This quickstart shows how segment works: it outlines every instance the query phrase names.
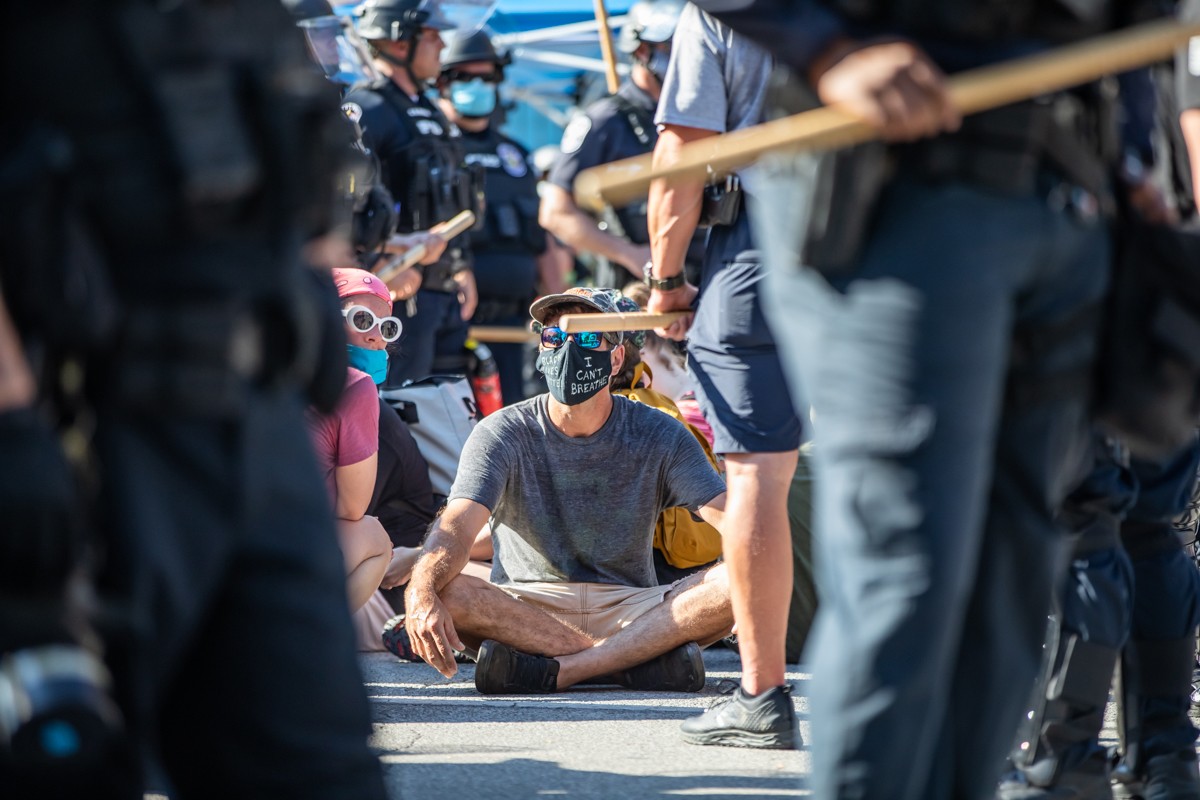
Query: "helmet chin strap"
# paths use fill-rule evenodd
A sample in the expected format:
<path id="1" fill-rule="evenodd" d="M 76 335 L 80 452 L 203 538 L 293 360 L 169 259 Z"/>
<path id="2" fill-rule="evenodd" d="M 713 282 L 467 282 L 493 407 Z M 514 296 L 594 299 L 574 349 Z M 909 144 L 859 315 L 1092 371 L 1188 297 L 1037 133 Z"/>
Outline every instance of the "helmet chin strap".
<path id="1" fill-rule="evenodd" d="M 372 46 L 375 56 L 383 60 L 404 70 L 413 85 L 418 91 L 427 83 L 416 77 L 412 69 L 412 62 L 415 55 L 416 43 L 419 37 L 414 37 L 410 42 L 410 46 L 406 57 L 402 59 L 394 56 L 390 53 L 377 46 Z"/>

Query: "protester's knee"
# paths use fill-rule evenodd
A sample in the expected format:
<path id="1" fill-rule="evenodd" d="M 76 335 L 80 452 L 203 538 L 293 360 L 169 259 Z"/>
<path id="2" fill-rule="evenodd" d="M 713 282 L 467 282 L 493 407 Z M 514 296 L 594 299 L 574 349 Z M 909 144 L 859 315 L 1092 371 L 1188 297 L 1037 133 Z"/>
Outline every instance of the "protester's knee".
<path id="1" fill-rule="evenodd" d="M 453 615 L 458 616 L 461 612 L 468 611 L 487 601 L 491 587 L 487 582 L 469 575 L 459 574 L 448 582 L 439 592 L 438 597 Z"/>

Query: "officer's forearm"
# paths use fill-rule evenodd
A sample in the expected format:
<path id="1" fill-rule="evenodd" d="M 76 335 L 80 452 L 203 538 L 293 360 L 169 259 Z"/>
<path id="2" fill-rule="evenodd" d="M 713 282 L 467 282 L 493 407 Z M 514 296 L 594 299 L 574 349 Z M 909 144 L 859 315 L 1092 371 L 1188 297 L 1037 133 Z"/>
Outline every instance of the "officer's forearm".
<path id="1" fill-rule="evenodd" d="M 578 252 L 593 253 L 624 266 L 639 278 L 641 265 L 638 261 L 639 247 L 598 227 L 596 221 L 577 206 L 569 194 L 559 186 L 548 185 L 539 210 L 539 221 L 542 227 Z"/>
<path id="2" fill-rule="evenodd" d="M 32 373 L 26 360 L 19 339 L 4 302 L 4 297 L 0 293 L 0 412 L 29 407 L 35 402 L 36 388 Z"/>
<path id="3" fill-rule="evenodd" d="M 1200 193 L 1200 109 L 1192 108 L 1181 112 L 1179 120 L 1188 156 L 1194 192 Z"/>
<path id="4" fill-rule="evenodd" d="M 674 178 L 670 180 L 655 180 L 650 187 L 647 217 L 650 235 L 654 278 L 667 278 L 680 274 L 683 270 L 685 257 L 699 220 L 703 198 L 704 180 Z M 686 143 L 714 135 L 712 131 L 667 125 L 661 132 L 653 152 L 653 164 L 656 169 L 673 165 L 678 161 L 680 150 Z"/>
<path id="5" fill-rule="evenodd" d="M 570 255 L 564 247 L 558 244 L 553 236 L 546 234 L 547 241 L 546 249 L 538 255 L 536 264 L 539 280 L 539 291 L 543 294 L 560 293 L 568 288 L 566 280 L 572 266 Z"/>

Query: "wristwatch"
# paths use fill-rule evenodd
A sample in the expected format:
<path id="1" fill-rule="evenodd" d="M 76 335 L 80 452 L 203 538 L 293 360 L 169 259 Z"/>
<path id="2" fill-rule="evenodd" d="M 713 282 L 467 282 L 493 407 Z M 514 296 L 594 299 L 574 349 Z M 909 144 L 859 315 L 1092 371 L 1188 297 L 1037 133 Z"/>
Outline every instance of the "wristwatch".
<path id="1" fill-rule="evenodd" d="M 654 277 L 652 273 L 653 262 L 647 261 L 643 267 L 644 281 L 651 290 L 668 291 L 678 288 L 684 285 L 686 281 L 684 274 L 680 273 L 670 277 L 661 279 Z"/>

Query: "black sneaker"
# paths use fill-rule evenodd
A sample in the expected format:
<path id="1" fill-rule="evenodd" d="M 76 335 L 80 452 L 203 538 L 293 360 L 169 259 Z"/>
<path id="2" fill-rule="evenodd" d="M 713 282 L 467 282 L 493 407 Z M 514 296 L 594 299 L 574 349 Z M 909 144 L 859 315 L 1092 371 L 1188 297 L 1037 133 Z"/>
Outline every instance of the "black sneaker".
<path id="1" fill-rule="evenodd" d="M 415 653 L 412 648 L 411 641 L 405 627 L 405 614 L 399 614 L 389 619 L 383 627 L 381 636 L 383 645 L 386 650 L 401 659 L 407 661 L 424 663 L 424 659 Z"/>
<path id="2" fill-rule="evenodd" d="M 1139 780 L 1127 783 L 1115 782 L 1113 796 L 1119 800 L 1194 800 L 1200 797 L 1200 773 L 1194 751 L 1189 750 L 1151 757 L 1146 761 L 1145 775 Z"/>
<path id="3" fill-rule="evenodd" d="M 681 725 L 682 737 L 686 743 L 701 745 L 719 745 L 774 749 L 796 749 L 802 744 L 791 698 L 791 687 L 785 684 L 750 698 L 740 687 L 734 693 L 718 701 L 702 715 L 685 720 Z"/>
<path id="4" fill-rule="evenodd" d="M 483 694 L 542 694 L 557 692 L 557 677 L 560 666 L 555 659 L 523 653 L 494 640 L 484 640 L 479 649 L 475 677 L 476 689 Z"/>
<path id="5" fill-rule="evenodd" d="M 694 642 L 688 642 L 648 661 L 612 675 L 613 682 L 630 689 L 652 691 L 698 692 L 705 687 L 705 669 L 700 647 Z"/>

